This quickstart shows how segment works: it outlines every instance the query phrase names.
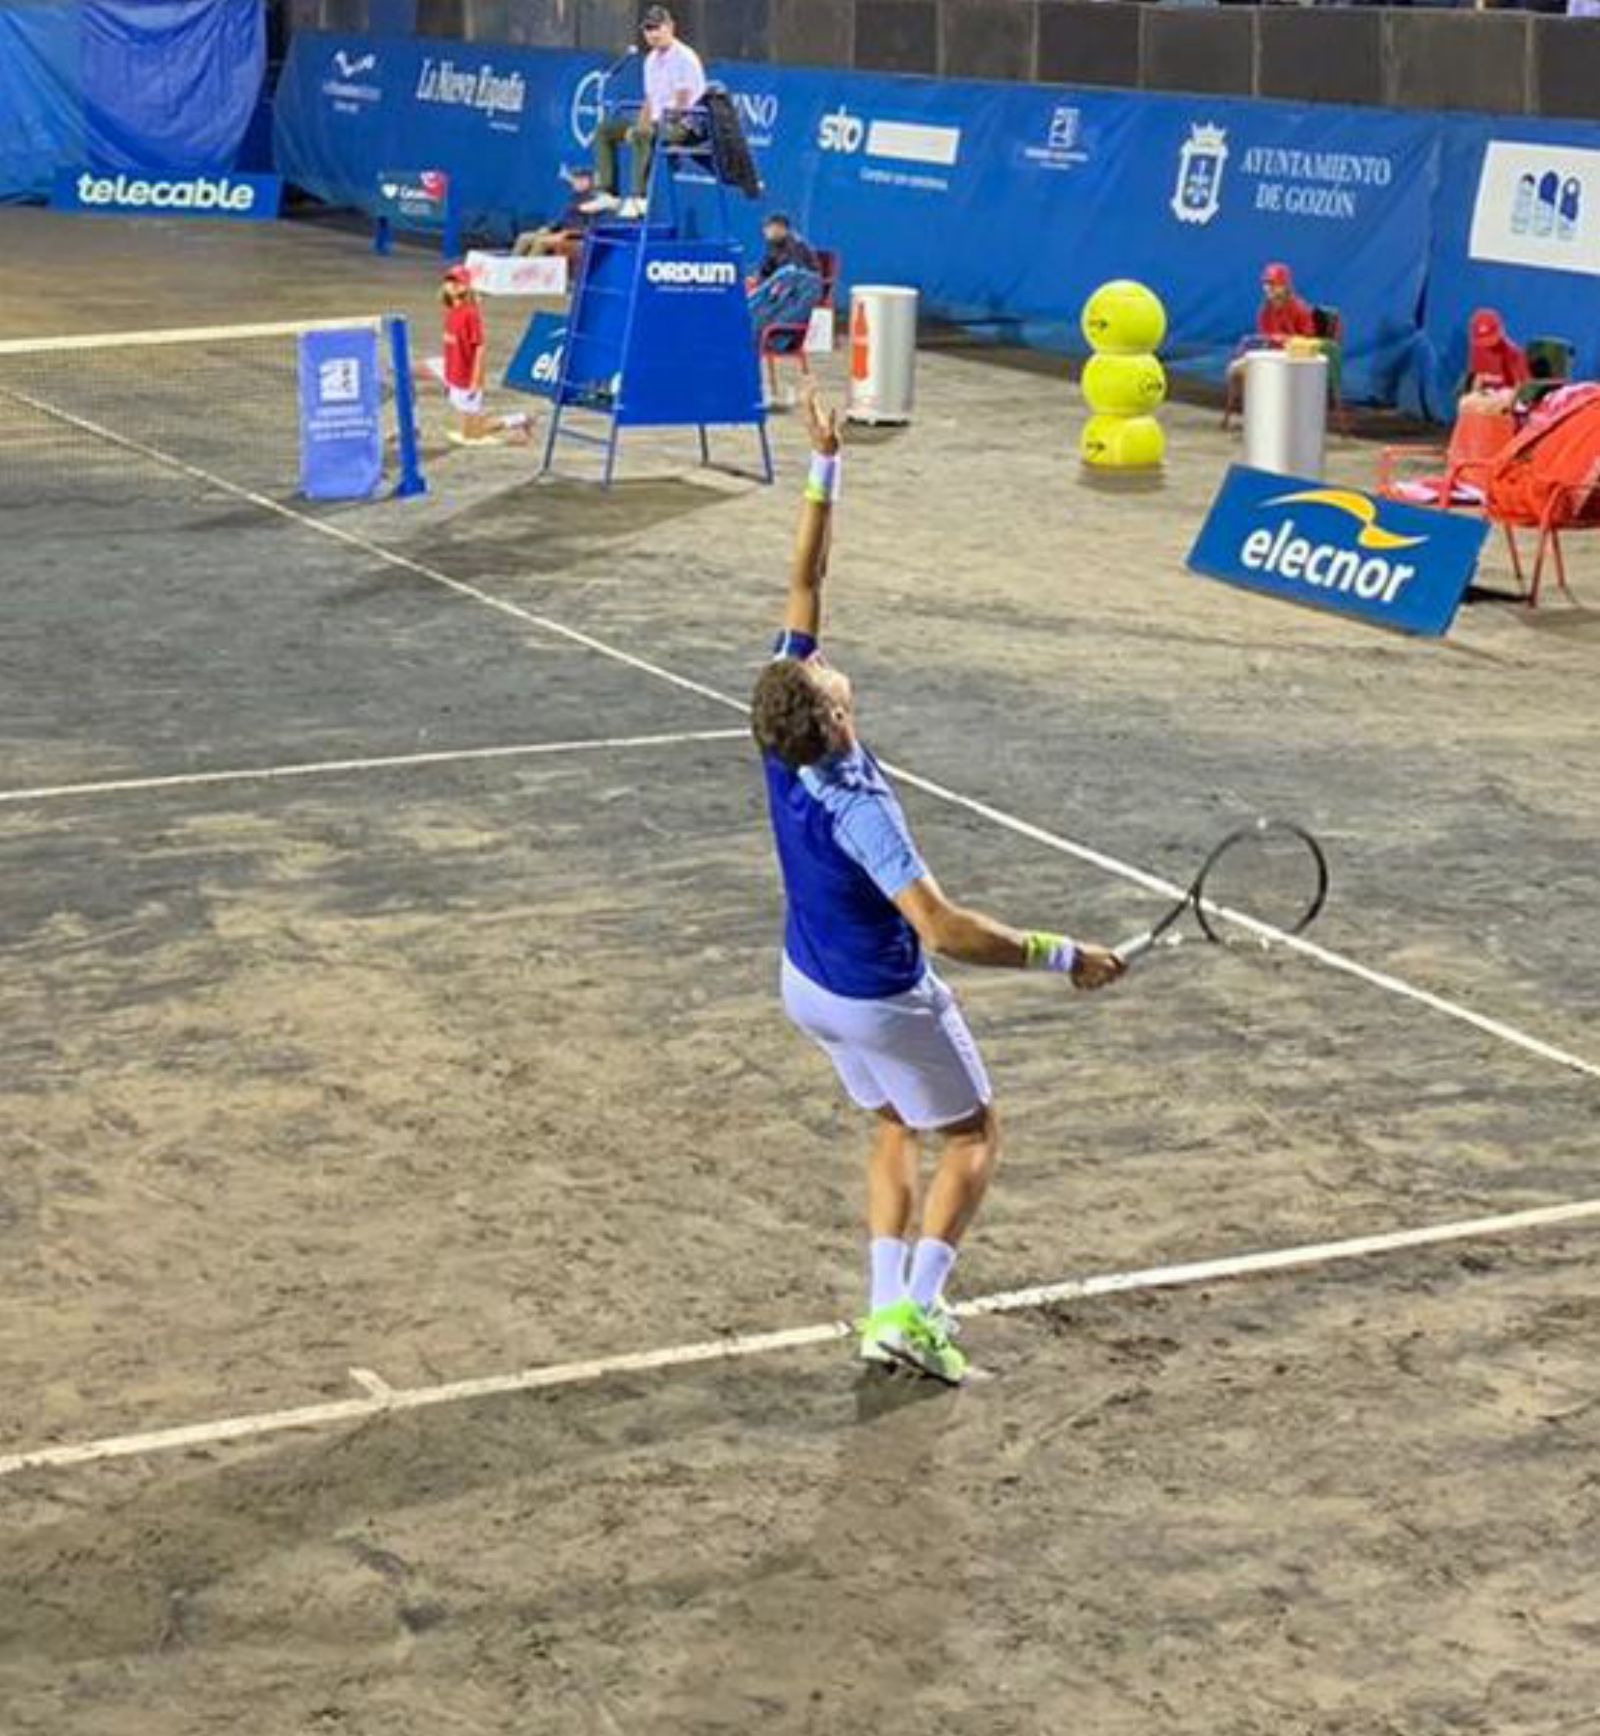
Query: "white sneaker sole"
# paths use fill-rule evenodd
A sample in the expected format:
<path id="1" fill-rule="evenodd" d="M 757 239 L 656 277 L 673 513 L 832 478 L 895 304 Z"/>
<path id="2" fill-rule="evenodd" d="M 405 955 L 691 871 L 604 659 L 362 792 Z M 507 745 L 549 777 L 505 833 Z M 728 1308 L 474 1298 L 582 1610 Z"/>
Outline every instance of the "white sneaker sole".
<path id="1" fill-rule="evenodd" d="M 971 1368 L 952 1374 L 941 1365 L 929 1359 L 899 1333 L 889 1333 L 879 1341 L 882 1347 L 894 1361 L 918 1374 L 952 1387 L 963 1386 Z"/>

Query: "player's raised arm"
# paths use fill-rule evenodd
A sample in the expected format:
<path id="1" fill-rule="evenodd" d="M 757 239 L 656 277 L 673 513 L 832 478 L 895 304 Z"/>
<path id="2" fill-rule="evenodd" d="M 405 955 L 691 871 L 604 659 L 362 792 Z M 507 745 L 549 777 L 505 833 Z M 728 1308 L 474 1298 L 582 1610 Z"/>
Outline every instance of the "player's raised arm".
<path id="1" fill-rule="evenodd" d="M 814 642 L 819 636 L 834 503 L 838 497 L 842 463 L 837 412 L 827 405 L 813 385 L 808 385 L 802 404 L 813 456 L 795 541 L 784 627 L 786 632 L 804 635 Z"/>

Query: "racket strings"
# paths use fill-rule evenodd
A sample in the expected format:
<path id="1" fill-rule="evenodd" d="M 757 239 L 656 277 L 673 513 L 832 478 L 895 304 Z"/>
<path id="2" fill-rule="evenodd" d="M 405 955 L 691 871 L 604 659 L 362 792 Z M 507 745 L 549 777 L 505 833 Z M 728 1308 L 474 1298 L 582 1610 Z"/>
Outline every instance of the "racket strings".
<path id="1" fill-rule="evenodd" d="M 1320 849 L 1308 835 L 1283 823 L 1273 823 L 1238 833 L 1220 845 L 1197 878 L 1192 900 L 1198 918 L 1209 939 L 1223 944 L 1254 945 L 1269 943 L 1274 933 L 1298 934 L 1318 915 L 1327 892 L 1327 868 Z"/>

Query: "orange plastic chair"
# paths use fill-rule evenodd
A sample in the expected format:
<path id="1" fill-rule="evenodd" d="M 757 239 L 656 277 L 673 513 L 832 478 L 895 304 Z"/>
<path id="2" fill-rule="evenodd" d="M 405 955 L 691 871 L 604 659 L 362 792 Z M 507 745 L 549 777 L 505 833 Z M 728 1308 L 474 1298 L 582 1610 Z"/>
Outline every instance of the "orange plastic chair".
<path id="1" fill-rule="evenodd" d="M 1378 461 L 1378 492 L 1386 497 L 1417 502 L 1416 488 L 1426 485 L 1434 497 L 1425 503 L 1443 509 L 1481 510 L 1486 481 L 1493 462 L 1518 433 L 1516 422 L 1510 414 L 1463 407 L 1459 411 L 1447 445 L 1406 444 L 1383 447 Z M 1435 467 L 1434 475 L 1408 478 L 1400 474 L 1401 467 L 1425 462 Z M 1457 493 L 1471 490 L 1476 500 L 1457 500 Z"/>

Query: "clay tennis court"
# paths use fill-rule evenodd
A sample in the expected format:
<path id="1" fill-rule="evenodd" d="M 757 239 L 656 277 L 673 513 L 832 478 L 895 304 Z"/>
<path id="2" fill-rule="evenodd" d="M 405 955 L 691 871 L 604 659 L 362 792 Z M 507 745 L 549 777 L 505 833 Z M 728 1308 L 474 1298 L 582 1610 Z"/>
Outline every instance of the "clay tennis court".
<path id="1" fill-rule="evenodd" d="M 226 399 L 189 474 L 13 414 L 0 419 L 4 575 L 0 1139 L 0 1729 L 60 1736 L 213 1732 L 862 1733 L 1574 1733 L 1599 1730 L 1600 986 L 1595 943 L 1597 550 L 1573 540 L 1573 602 L 1471 605 L 1446 643 L 1410 642 L 1229 591 L 1182 568 L 1231 446 L 1210 407 L 1172 406 L 1166 485 L 1137 496 L 1085 487 L 1074 454 L 1081 407 L 1057 364 L 941 349 L 923 355 L 914 427 L 859 440 L 839 520 L 829 637 L 930 864 L 951 891 L 1010 916 L 1112 941 L 1147 922 L 1220 830 L 1261 810 L 1303 820 L 1328 846 L 1335 890 L 1310 952 L 1181 948 L 1094 998 L 1032 976 L 955 972 L 1010 1129 L 1000 1181 L 961 1268 L 962 1296 L 1019 1302 L 966 1326 L 983 1379 L 960 1392 L 861 1374 L 831 1327 L 860 1308 L 859 1126 L 775 1002 L 780 889 L 740 709 L 780 609 L 803 437 L 780 420 L 775 490 L 689 470 L 690 441 L 640 439 L 613 494 L 535 481 L 529 452 L 448 451 L 432 407 L 428 499 L 330 511 L 263 487 L 263 450 Z M 165 324 L 407 310 L 428 330 L 436 266 L 420 253 L 378 264 L 348 235 L 287 225 L 240 239 L 21 212 L 0 284 L 12 306 L 40 266 L 68 289 L 32 314 L 40 334 L 129 328 L 159 279 Z M 1332 474 L 1369 482 L 1373 447 L 1335 441 Z M 521 319 L 490 309 L 497 356 Z"/>

